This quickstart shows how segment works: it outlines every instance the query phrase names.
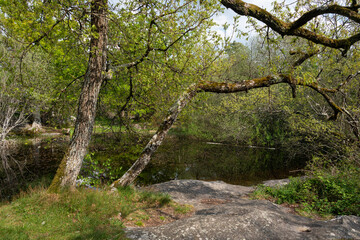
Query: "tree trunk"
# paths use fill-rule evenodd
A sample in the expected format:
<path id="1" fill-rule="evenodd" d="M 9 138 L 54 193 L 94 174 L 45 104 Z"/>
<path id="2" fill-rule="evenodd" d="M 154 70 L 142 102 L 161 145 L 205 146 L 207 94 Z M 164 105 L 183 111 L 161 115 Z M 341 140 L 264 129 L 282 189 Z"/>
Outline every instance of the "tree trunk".
<path id="1" fill-rule="evenodd" d="M 111 188 L 119 186 L 126 186 L 132 183 L 143 170 L 149 162 L 152 155 L 162 143 L 168 131 L 176 120 L 178 115 L 182 110 L 198 92 L 228 93 L 232 93 L 246 91 L 257 88 L 269 87 L 273 85 L 284 83 L 291 85 L 294 81 L 291 76 L 280 74 L 278 75 L 268 76 L 260 78 L 257 78 L 236 83 L 225 83 L 206 81 L 200 81 L 197 85 L 193 85 L 188 88 L 170 109 L 168 115 L 160 126 L 155 135 L 151 139 L 144 149 L 140 156 L 128 171 L 119 179 L 114 182 L 110 185 Z M 325 89 L 320 87 L 315 83 L 307 83 L 300 79 L 295 81 L 297 85 L 310 87 L 325 97 L 328 103 L 334 109 L 334 115 L 337 115 L 343 111 L 335 103 L 327 94 L 326 92 L 334 92 L 337 90 L 331 89 Z"/>
<path id="2" fill-rule="evenodd" d="M 132 183 L 135 179 L 143 170 L 149 162 L 152 155 L 158 148 L 162 143 L 168 131 L 176 120 L 178 115 L 182 110 L 191 100 L 196 94 L 197 86 L 193 85 L 186 90 L 170 109 L 168 115 L 164 120 L 160 126 L 156 133 L 151 139 L 144 149 L 140 156 L 137 160 L 127 172 L 119 179 L 114 182 L 110 185 L 111 188 L 119 186 L 126 186 Z"/>
<path id="3" fill-rule="evenodd" d="M 182 110 L 198 92 L 205 92 L 228 93 L 246 91 L 249 89 L 262 87 L 280 83 L 284 81 L 283 78 L 276 78 L 268 76 L 268 77 L 261 78 L 244 81 L 240 83 L 222 83 L 205 81 L 201 81 L 199 84 L 190 86 L 181 96 L 170 109 L 168 114 L 160 126 L 156 133 L 151 139 L 144 149 L 140 156 L 128 171 L 119 179 L 114 182 L 110 185 L 111 188 L 119 186 L 126 186 L 132 183 L 135 179 L 143 170 L 149 162 L 152 155 L 162 143 L 168 131 L 176 120 L 178 115 Z"/>
<path id="4" fill-rule="evenodd" d="M 106 63 L 106 56 L 107 34 L 108 27 L 107 18 L 107 0 L 93 0 L 91 3 L 91 26 L 94 30 L 92 32 L 90 42 L 90 51 L 88 69 L 84 81 L 82 90 L 80 96 L 78 107 L 78 113 L 75 125 L 74 133 L 67 151 L 49 188 L 49 192 L 56 192 L 63 186 L 74 187 L 85 155 L 90 141 L 95 118 L 97 101 L 102 82 L 103 82 Z"/>
<path id="5" fill-rule="evenodd" d="M 40 125 L 42 124 L 41 121 L 41 115 L 39 106 L 36 106 L 34 111 L 33 114 L 34 121 L 32 121 Z"/>

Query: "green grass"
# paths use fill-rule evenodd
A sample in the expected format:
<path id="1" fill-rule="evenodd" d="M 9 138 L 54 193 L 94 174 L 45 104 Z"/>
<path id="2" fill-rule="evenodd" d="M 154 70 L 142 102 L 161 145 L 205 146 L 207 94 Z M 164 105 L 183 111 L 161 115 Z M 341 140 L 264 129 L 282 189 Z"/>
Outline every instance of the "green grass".
<path id="1" fill-rule="evenodd" d="M 120 189 L 116 192 L 112 192 L 84 189 L 79 189 L 75 191 L 65 191 L 59 194 L 48 194 L 45 189 L 37 189 L 25 194 L 10 203 L 2 203 L 0 207 L 0 239 L 106 239 L 125 239 L 123 228 L 123 220 L 128 215 L 136 211 L 143 210 L 150 208 L 158 207 L 171 202 L 168 195 L 138 191 L 132 188 L 128 187 Z M 141 222 L 141 218 L 139 218 L 139 223 Z"/>
<path id="2" fill-rule="evenodd" d="M 115 132 L 126 131 L 126 129 L 123 125 L 122 127 L 117 126 L 103 125 L 105 124 L 99 125 L 100 124 L 94 126 L 94 128 L 93 133 L 95 134 L 99 134 L 111 132 Z"/>
<path id="3" fill-rule="evenodd" d="M 174 208 L 175 212 L 183 214 L 185 214 L 192 211 L 193 210 L 193 206 L 189 205 L 178 205 L 174 206 Z"/>

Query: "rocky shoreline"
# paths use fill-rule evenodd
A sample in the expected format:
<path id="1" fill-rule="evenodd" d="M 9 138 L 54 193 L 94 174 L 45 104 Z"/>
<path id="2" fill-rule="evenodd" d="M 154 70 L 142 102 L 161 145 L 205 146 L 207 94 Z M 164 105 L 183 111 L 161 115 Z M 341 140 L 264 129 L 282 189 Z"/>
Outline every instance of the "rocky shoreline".
<path id="1" fill-rule="evenodd" d="M 155 240 L 168 239 L 267 239 L 360 239 L 360 218 L 355 216 L 339 216 L 328 221 L 322 221 L 311 219 L 293 214 L 291 209 L 281 206 L 265 200 L 251 200 L 246 197 L 254 188 L 228 184 L 221 181 L 209 182 L 194 180 L 174 180 L 168 182 L 152 185 L 150 189 L 170 194 L 174 200 L 180 203 L 189 204 L 193 205 L 195 209 L 194 213 L 191 217 L 178 220 L 168 224 L 160 226 L 144 228 L 126 228 L 127 237 L 131 239 Z M 263 183 L 270 186 L 285 184 L 287 180 L 274 180 Z"/>

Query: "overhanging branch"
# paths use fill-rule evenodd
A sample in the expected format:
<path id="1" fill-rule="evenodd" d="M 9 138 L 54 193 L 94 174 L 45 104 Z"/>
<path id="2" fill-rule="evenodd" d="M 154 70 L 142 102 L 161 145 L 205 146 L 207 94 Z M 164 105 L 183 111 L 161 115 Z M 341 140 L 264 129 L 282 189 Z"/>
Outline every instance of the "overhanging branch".
<path id="1" fill-rule="evenodd" d="M 147 144 L 140 156 L 132 166 L 122 177 L 111 184 L 110 188 L 121 186 L 126 186 L 132 183 L 136 178 L 140 174 L 150 161 L 152 155 L 162 143 L 167 133 L 174 123 L 180 113 L 189 102 L 195 97 L 197 93 L 202 92 L 227 93 L 232 93 L 251 90 L 255 88 L 268 87 L 272 85 L 283 83 L 294 83 L 292 76 L 280 74 L 259 78 L 251 79 L 236 83 L 225 83 L 206 81 L 201 81 L 197 84 L 192 85 L 186 90 L 183 93 L 180 97 L 169 110 L 167 115 L 158 129 L 156 133 Z M 323 88 L 319 87 L 317 83 L 307 83 L 302 80 L 297 80 L 296 84 L 309 87 L 321 94 L 332 108 L 334 111 L 334 116 L 330 119 L 336 119 L 339 113 L 344 112 L 344 110 L 339 107 L 335 103 Z"/>
<path id="2" fill-rule="evenodd" d="M 290 25 L 289 30 L 293 30 L 298 28 L 304 25 L 315 17 L 326 14 L 331 14 L 329 13 L 340 15 L 348 18 L 354 21 L 355 22 L 360 23 L 360 14 L 359 14 L 355 11 L 346 7 L 340 6 L 336 4 L 332 4 L 334 5 L 326 6 L 322 6 L 311 10 L 305 13 L 298 19 L 292 23 Z"/>
<path id="3" fill-rule="evenodd" d="M 354 34 L 354 35 L 344 39 L 333 39 L 301 27 L 302 26 L 313 18 L 320 15 L 331 13 L 341 15 L 346 17 L 360 24 L 360 14 L 359 14 L 351 8 L 344 7 L 337 5 L 331 5 L 327 7 L 318 8 L 310 11 L 302 15 L 299 19 L 292 23 L 288 23 L 284 22 L 267 11 L 255 5 L 239 0 L 222 0 L 221 3 L 226 7 L 231 9 L 240 15 L 253 17 L 264 23 L 282 36 L 297 36 L 311 41 L 315 43 L 336 49 L 342 49 L 345 54 L 353 44 L 360 40 L 360 33 Z"/>

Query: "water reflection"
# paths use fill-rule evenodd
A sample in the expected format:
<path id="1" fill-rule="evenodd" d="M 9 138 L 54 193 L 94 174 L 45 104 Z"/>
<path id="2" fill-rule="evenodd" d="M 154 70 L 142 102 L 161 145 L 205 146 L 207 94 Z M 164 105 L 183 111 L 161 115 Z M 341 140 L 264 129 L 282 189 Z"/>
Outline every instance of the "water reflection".
<path id="1" fill-rule="evenodd" d="M 299 174 L 297 170 L 302 169 L 305 165 L 307 157 L 298 155 L 292 156 L 287 151 L 279 149 L 252 148 L 241 146 L 221 144 L 210 144 L 191 139 L 171 137 L 164 145 L 160 147 L 158 151 L 154 156 L 150 164 L 140 176 L 139 184 L 147 184 L 166 181 L 173 179 L 221 180 L 229 183 L 249 186 L 260 183 L 264 180 L 285 178 Z"/>
<path id="2" fill-rule="evenodd" d="M 0 179 L 0 198 L 4 198 L 7 195 L 13 195 L 17 188 L 16 183 L 19 182 L 19 178 L 23 178 L 24 174 L 24 169 L 26 165 L 26 161 L 20 161 L 16 160 L 13 156 L 16 152 L 17 147 L 15 142 L 5 140 L 0 143 L 0 155 L 1 161 L 0 176 L 2 176 Z M 7 193 L 3 190 L 6 189 L 11 192 Z"/>
<path id="3" fill-rule="evenodd" d="M 296 175 L 293 171 L 304 167 L 306 160 L 305 156 L 291 156 L 288 152 L 278 149 L 271 149 L 251 148 L 232 145 L 210 144 L 189 138 L 170 136 L 154 155 L 150 163 L 137 180 L 138 185 L 147 185 L 177 179 L 221 180 L 229 183 L 249 186 L 260 183 L 264 180 L 286 178 L 291 175 Z M 52 139 L 34 139 L 24 144 L 15 144 L 0 148 L 1 163 L 0 168 L 0 199 L 10 200 L 12 196 L 17 194 L 20 190 L 28 187 L 29 183 L 41 180 L 45 175 L 50 182 L 62 158 L 69 139 L 55 138 Z M 116 171 L 114 177 L 118 178 L 133 164 L 128 158 L 136 159 L 137 155 L 129 155 L 125 158 L 117 152 L 106 151 L 94 154 L 103 159 L 111 159 L 111 169 Z"/>
<path id="4" fill-rule="evenodd" d="M 58 137 L 57 139 L 33 139 L 29 140 L 25 143 L 20 144 L 13 141 L 8 141 L 0 143 L 0 158 L 1 162 L 0 171 L 0 200 L 10 200 L 11 197 L 19 193 L 21 189 L 26 189 L 31 182 L 38 181 L 48 174 L 52 175 L 56 170 L 59 163 L 63 155 L 67 141 Z"/>

